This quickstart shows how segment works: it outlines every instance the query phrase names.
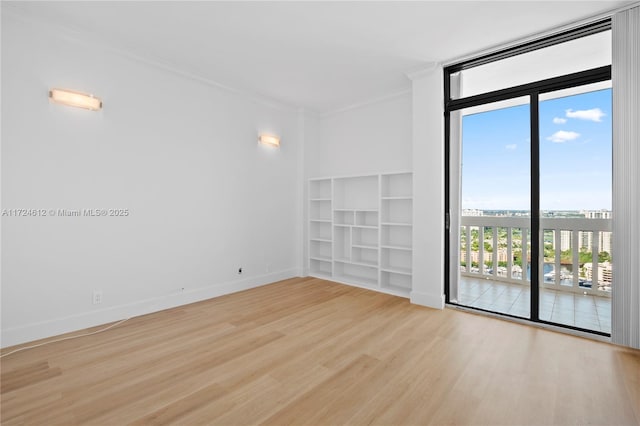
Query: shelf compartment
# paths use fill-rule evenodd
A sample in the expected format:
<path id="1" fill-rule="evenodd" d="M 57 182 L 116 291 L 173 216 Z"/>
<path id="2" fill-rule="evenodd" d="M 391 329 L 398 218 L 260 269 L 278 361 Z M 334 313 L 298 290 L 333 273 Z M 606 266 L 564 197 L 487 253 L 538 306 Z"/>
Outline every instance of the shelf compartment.
<path id="1" fill-rule="evenodd" d="M 344 178 L 338 178 L 334 179 L 334 208 L 339 209 L 368 210 L 374 210 L 378 208 L 378 193 L 379 195 L 378 182 L 379 178 L 378 175 L 371 175 L 369 176 L 364 176 Z"/>
<path id="2" fill-rule="evenodd" d="M 364 228 L 354 227 L 352 231 L 352 244 L 360 246 L 371 246 L 378 247 L 378 229 L 372 228 Z"/>
<path id="3" fill-rule="evenodd" d="M 388 271 L 381 271 L 381 287 L 398 291 L 406 292 L 412 290 L 412 279 L 411 275 L 401 274 L 396 273 Z"/>
<path id="4" fill-rule="evenodd" d="M 349 262 L 342 262 L 336 261 L 334 264 L 335 271 L 334 276 L 336 279 L 357 284 L 369 286 L 377 286 L 378 282 L 378 269 L 374 266 L 369 266 L 351 263 Z"/>
<path id="5" fill-rule="evenodd" d="M 352 210 L 334 210 L 333 215 L 334 213 L 334 223 L 341 225 L 352 225 L 355 223 L 354 214 L 355 212 Z"/>
<path id="6" fill-rule="evenodd" d="M 378 211 L 374 210 L 370 210 L 366 211 L 355 211 L 355 224 L 361 226 L 371 226 L 373 227 L 378 226 Z"/>
<path id="7" fill-rule="evenodd" d="M 310 203 L 309 218 L 312 220 L 331 220 L 331 201 L 313 201 Z"/>
<path id="8" fill-rule="evenodd" d="M 311 222 L 310 224 L 309 233 L 310 239 L 328 240 L 332 240 L 331 223 L 327 222 Z"/>
<path id="9" fill-rule="evenodd" d="M 411 249 L 412 245 L 412 227 L 408 226 L 384 225 L 381 230 L 381 242 L 383 246 L 388 246 L 401 247 L 407 249 Z"/>
<path id="10" fill-rule="evenodd" d="M 310 241 L 309 254 L 310 257 L 317 259 L 331 260 L 332 256 L 332 242 L 316 241 Z"/>
<path id="11" fill-rule="evenodd" d="M 378 263 L 378 248 L 370 248 L 358 246 L 359 247 L 352 247 L 352 254 L 351 258 L 354 263 L 356 263 L 373 266 L 377 267 Z"/>
<path id="12" fill-rule="evenodd" d="M 314 199 L 331 199 L 332 195 L 331 184 L 331 179 L 314 179 L 309 181 L 309 198 L 313 200 Z"/>
<path id="13" fill-rule="evenodd" d="M 404 172 L 406 173 L 383 174 L 381 177 L 382 192 L 381 190 L 382 197 L 411 197 L 413 192 L 413 178 L 411 172 Z"/>
<path id="14" fill-rule="evenodd" d="M 384 199 L 382 202 L 382 222 L 387 223 L 397 223 L 412 224 L 412 214 L 413 212 L 412 207 L 413 201 L 410 199 Z"/>
<path id="15" fill-rule="evenodd" d="M 334 258 L 341 259 L 350 260 L 351 248 L 351 230 L 349 227 L 335 226 L 334 229 Z"/>
<path id="16" fill-rule="evenodd" d="M 327 277 L 331 277 L 332 273 L 332 265 L 331 261 L 322 260 L 318 259 L 310 259 L 309 269 L 311 274 L 318 275 L 326 276 Z"/>
<path id="17" fill-rule="evenodd" d="M 412 252 L 404 250 L 399 250 L 384 248 L 386 249 L 381 249 L 381 269 L 407 274 L 411 274 L 412 268 Z"/>

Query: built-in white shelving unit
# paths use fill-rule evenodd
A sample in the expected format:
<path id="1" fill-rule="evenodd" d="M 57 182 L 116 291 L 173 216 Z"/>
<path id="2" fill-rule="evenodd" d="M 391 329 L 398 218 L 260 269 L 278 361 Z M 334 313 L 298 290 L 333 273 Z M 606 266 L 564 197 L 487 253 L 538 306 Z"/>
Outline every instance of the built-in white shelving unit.
<path id="1" fill-rule="evenodd" d="M 412 227 L 413 221 L 412 172 L 398 172 L 381 174 L 344 177 L 316 178 L 309 180 L 309 275 L 408 297 L 412 284 Z"/>

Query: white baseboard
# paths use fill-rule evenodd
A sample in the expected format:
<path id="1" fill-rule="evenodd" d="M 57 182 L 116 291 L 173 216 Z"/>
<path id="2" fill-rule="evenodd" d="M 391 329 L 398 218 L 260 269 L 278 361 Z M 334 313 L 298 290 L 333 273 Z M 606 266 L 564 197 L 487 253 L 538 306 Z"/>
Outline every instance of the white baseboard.
<path id="1" fill-rule="evenodd" d="M 299 267 L 286 270 L 200 288 L 179 293 L 175 293 L 135 302 L 111 307 L 104 309 L 6 329 L 2 331 L 0 346 L 2 348 L 92 327 L 128 318 L 139 316 L 228 294 L 299 276 Z"/>
<path id="2" fill-rule="evenodd" d="M 445 298 L 444 294 L 428 293 L 423 293 L 412 291 L 410 294 L 410 299 L 411 303 L 433 308 L 440 309 L 444 309 L 445 302 Z"/>

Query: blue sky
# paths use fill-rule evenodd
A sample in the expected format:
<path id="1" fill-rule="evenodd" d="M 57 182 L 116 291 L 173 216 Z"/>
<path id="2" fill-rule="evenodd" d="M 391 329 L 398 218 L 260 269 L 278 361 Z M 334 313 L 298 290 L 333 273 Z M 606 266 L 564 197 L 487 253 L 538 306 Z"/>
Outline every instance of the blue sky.
<path id="1" fill-rule="evenodd" d="M 611 149 L 611 89 L 597 91 L 540 102 L 540 136 L 541 210 L 554 210 L 611 209 L 612 154 Z M 462 179 L 462 208 L 530 210 L 530 157 L 529 104 L 463 116 Z"/>

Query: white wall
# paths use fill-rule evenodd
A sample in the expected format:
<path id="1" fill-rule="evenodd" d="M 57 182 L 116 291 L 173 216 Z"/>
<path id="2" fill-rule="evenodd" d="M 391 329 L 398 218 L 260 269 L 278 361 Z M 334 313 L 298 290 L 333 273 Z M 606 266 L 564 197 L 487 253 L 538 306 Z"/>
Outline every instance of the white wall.
<path id="1" fill-rule="evenodd" d="M 414 219 L 413 232 L 413 257 L 411 302 L 439 309 L 444 308 L 444 263 L 445 259 L 444 242 L 444 185 L 445 181 L 444 164 L 444 135 L 443 72 L 442 67 L 434 65 L 411 75 L 413 96 L 413 162 L 414 166 L 413 183 L 413 215 Z"/>
<path id="2" fill-rule="evenodd" d="M 317 137 L 305 144 L 305 172 L 307 178 L 314 177 L 376 173 L 391 171 L 412 170 L 412 102 L 411 93 L 409 92 L 385 100 L 320 117 L 317 124 Z"/>
<path id="3" fill-rule="evenodd" d="M 299 274 L 301 176 L 298 157 L 299 119 L 297 111 L 268 105 L 101 48 L 3 12 L 2 27 L 2 209 L 129 209 L 129 217 L 2 217 L 2 347 L 235 291 Z M 98 113 L 51 104 L 46 93 L 53 86 L 92 92 L 104 99 L 104 109 Z M 270 130 L 282 136 L 282 147 L 277 150 L 257 146 L 257 131 Z M 92 290 L 103 290 L 103 304 L 92 305 Z M 241 265 L 245 273 L 236 274 Z"/>

